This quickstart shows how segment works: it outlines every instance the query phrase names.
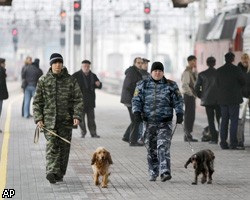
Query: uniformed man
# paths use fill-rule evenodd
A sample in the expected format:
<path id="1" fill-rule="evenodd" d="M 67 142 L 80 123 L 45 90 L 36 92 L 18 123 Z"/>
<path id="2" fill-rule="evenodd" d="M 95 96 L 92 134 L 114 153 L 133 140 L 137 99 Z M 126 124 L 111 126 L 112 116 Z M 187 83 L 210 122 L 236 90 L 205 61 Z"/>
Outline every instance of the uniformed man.
<path id="1" fill-rule="evenodd" d="M 33 111 L 35 123 L 44 130 L 45 137 L 47 141 L 46 148 L 46 177 L 50 183 L 55 183 L 59 181 L 63 181 L 63 176 L 65 175 L 68 163 L 70 148 L 70 144 L 66 142 L 61 137 L 69 141 L 71 141 L 73 126 L 77 126 L 81 118 L 81 113 L 83 109 L 83 99 L 81 91 L 76 79 L 68 74 L 66 67 L 63 67 L 63 57 L 57 53 L 53 53 L 50 58 L 50 64 L 51 66 L 47 74 L 41 77 L 38 82 L 36 92 L 33 103 Z M 56 133 L 59 137 L 51 134 L 50 131 Z"/>
<path id="2" fill-rule="evenodd" d="M 183 99 L 180 93 L 179 89 L 177 85 L 174 81 L 169 80 L 164 77 L 164 68 L 162 62 L 153 62 L 151 69 L 151 76 L 146 79 L 139 82 L 136 87 L 132 101 L 132 109 L 134 114 L 137 121 L 142 121 L 142 115 L 146 125 L 145 139 L 145 143 L 148 153 L 147 157 L 148 163 L 148 168 L 150 177 L 149 181 L 155 181 L 158 176 L 160 175 L 162 183 L 172 178 L 171 174 L 170 161 L 170 148 L 172 136 L 172 122 L 174 109 L 177 117 L 177 123 L 183 123 Z"/>

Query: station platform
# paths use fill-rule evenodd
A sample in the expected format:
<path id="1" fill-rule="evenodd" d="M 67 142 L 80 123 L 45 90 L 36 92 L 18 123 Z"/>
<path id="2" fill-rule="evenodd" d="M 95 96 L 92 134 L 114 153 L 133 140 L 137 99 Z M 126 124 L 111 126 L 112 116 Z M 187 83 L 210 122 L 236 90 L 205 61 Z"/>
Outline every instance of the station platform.
<path id="1" fill-rule="evenodd" d="M 129 123 L 129 117 L 127 109 L 120 102 L 120 96 L 110 94 L 106 93 L 101 90 L 97 90 L 96 107 L 95 111 L 96 115 L 97 133 L 102 138 L 91 138 L 89 132 L 84 139 L 80 137 L 80 129 L 73 129 L 73 135 L 68 169 L 63 182 L 59 182 L 55 184 L 50 184 L 46 178 L 45 169 L 45 147 L 46 143 L 45 138 L 41 134 L 37 145 L 33 142 L 36 125 L 34 123 L 33 118 L 26 119 L 21 117 L 21 107 L 23 98 L 23 94 L 19 82 L 7 82 L 10 95 L 9 99 L 3 102 L 3 110 L 0 122 L 0 127 L 3 131 L 0 135 L 0 148 L 1 152 L 0 169 L 0 190 L 2 199 L 7 199 L 7 197 L 3 198 L 3 194 L 9 194 L 10 199 L 23 200 L 117 200 L 161 200 L 165 199 L 170 200 L 248 200 L 250 193 L 250 129 L 249 122 L 247 119 L 245 130 L 246 150 L 223 150 L 217 145 L 200 141 L 203 128 L 207 125 L 206 116 L 203 108 L 198 106 L 194 130 L 194 137 L 198 138 L 200 142 L 192 143 L 190 147 L 188 142 L 183 142 L 183 127 L 178 125 L 172 141 L 171 150 L 171 161 L 172 179 L 165 182 L 161 182 L 159 177 L 155 182 L 150 182 L 147 170 L 146 147 L 131 147 L 121 139 Z M 202 149 L 211 149 L 215 154 L 215 171 L 212 184 L 201 184 L 199 179 L 198 185 L 191 185 L 194 178 L 194 171 L 190 164 L 186 170 L 183 165 L 191 155 Z M 114 164 L 110 166 L 111 175 L 109 180 L 108 188 L 103 188 L 94 185 L 92 176 L 91 157 L 95 150 L 99 146 L 105 147 L 111 154 Z M 194 152 L 190 149 L 194 148 Z"/>

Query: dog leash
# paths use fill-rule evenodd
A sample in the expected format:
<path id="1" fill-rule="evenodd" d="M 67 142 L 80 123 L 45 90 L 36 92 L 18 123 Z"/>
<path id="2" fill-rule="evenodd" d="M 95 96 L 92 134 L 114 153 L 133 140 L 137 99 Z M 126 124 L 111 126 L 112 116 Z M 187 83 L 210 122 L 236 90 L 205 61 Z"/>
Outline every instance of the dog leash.
<path id="1" fill-rule="evenodd" d="M 177 123 L 176 123 L 173 130 L 171 136 L 171 140 L 175 132 L 177 127 Z"/>
<path id="2" fill-rule="evenodd" d="M 34 141 L 34 143 L 37 143 L 39 139 L 39 135 L 41 130 L 42 129 L 47 131 L 51 134 L 59 138 L 67 143 L 71 144 L 72 143 L 68 140 L 60 136 L 54 132 L 44 127 L 42 127 L 40 128 L 38 125 L 35 130 Z"/>

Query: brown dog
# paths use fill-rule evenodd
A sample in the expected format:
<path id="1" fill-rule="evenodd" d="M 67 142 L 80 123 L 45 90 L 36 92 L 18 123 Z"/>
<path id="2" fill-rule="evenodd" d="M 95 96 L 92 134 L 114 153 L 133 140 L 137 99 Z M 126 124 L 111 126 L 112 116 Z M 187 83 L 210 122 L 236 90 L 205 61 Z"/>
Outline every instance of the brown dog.
<path id="1" fill-rule="evenodd" d="M 198 181 L 198 177 L 201 172 L 203 175 L 201 182 L 203 185 L 206 181 L 208 185 L 212 183 L 212 175 L 214 171 L 214 161 L 215 157 L 213 152 L 211 150 L 207 149 L 206 150 L 202 150 L 194 154 L 189 158 L 184 166 L 186 169 L 190 162 L 191 164 L 192 162 L 193 167 L 195 170 L 195 175 L 194 182 L 191 183 L 194 185 L 196 185 Z M 207 175 L 209 180 L 207 181 Z"/>
<path id="2" fill-rule="evenodd" d="M 103 147 L 98 147 L 94 153 L 92 157 L 91 163 L 94 175 L 93 173 L 93 176 L 95 185 L 99 185 L 99 176 L 102 176 L 102 180 L 101 184 L 102 188 L 106 188 L 108 183 L 108 176 L 110 175 L 109 168 L 110 164 L 113 164 L 110 153 Z"/>

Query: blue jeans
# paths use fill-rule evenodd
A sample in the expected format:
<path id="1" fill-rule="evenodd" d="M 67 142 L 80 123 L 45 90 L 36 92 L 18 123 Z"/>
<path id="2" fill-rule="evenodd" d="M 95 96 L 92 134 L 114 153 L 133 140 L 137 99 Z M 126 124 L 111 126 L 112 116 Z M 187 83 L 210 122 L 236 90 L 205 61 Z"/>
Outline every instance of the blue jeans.
<path id="1" fill-rule="evenodd" d="M 229 119 L 230 121 L 230 147 L 236 147 L 238 143 L 237 140 L 237 130 L 238 126 L 239 110 L 239 105 L 237 104 L 233 105 L 220 105 L 221 111 L 221 116 L 222 118 L 220 130 L 220 140 L 221 138 L 220 146 L 223 148 L 228 147 L 227 138 L 228 140 L 228 133 Z"/>
<path id="2" fill-rule="evenodd" d="M 36 88 L 34 87 L 36 86 L 32 86 L 28 85 L 25 89 L 24 96 L 24 117 L 27 118 L 30 116 L 30 102 L 32 97 L 34 96 Z"/>

